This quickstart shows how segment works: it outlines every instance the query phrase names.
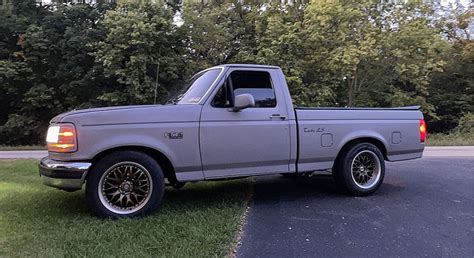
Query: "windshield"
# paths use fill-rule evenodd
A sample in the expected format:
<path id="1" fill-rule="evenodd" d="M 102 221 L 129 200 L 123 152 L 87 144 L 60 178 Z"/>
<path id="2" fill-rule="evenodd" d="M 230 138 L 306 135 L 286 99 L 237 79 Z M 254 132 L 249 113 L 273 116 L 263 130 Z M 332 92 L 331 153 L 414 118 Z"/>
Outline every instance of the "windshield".
<path id="1" fill-rule="evenodd" d="M 207 91 L 215 81 L 221 72 L 220 67 L 215 69 L 211 69 L 204 71 L 200 72 L 193 76 L 190 80 L 176 96 L 170 99 L 167 103 L 174 104 L 197 104 L 203 98 Z"/>

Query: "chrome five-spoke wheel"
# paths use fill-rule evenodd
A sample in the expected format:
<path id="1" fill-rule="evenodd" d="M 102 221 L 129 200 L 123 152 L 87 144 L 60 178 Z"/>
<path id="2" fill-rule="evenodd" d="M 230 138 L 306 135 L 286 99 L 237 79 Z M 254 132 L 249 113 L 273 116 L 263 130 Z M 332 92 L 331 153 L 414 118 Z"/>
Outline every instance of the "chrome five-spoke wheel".
<path id="1" fill-rule="evenodd" d="M 131 214 L 143 208 L 149 200 L 153 189 L 153 184 L 150 172 L 143 166 L 137 163 L 129 161 L 125 161 L 116 164 L 109 168 L 101 177 L 98 186 L 99 198 L 103 206 L 109 210 L 117 214 Z"/>
<path id="2" fill-rule="evenodd" d="M 357 186 L 366 189 L 370 188 L 377 184 L 380 178 L 381 172 L 380 160 L 377 155 L 373 152 L 369 150 L 365 150 L 358 153 L 353 159 L 351 167 L 351 172 L 352 178 Z"/>

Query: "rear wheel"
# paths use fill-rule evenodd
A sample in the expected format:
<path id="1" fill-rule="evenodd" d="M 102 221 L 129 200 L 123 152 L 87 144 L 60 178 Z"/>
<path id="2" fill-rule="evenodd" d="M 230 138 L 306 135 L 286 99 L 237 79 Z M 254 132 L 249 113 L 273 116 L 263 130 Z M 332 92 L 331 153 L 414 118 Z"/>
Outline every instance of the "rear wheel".
<path id="1" fill-rule="evenodd" d="M 385 173 L 385 166 L 383 156 L 379 149 L 375 145 L 368 143 L 360 143 L 343 150 L 343 152 L 336 162 L 333 169 L 333 174 L 335 179 L 338 184 L 350 193 L 357 196 L 363 196 L 371 194 L 377 190 L 381 185 L 383 181 Z"/>
<path id="2" fill-rule="evenodd" d="M 164 180 L 163 173 L 158 163 L 152 158 L 144 153 L 132 151 L 122 151 L 110 154 L 97 162 L 90 172 L 86 185 L 86 196 L 90 207 L 94 213 L 101 217 L 109 217 L 114 218 L 143 216 L 148 214 L 157 209 L 162 199 L 164 192 Z"/>

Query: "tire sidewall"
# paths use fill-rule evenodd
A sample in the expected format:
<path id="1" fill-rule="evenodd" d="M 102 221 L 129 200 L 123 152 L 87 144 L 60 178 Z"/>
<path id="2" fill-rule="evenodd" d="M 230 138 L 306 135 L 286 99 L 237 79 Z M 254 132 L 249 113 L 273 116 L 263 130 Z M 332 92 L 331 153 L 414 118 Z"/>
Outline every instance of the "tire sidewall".
<path id="1" fill-rule="evenodd" d="M 162 170 L 158 163 L 152 158 L 144 153 L 133 151 L 120 151 L 108 155 L 98 161 L 89 171 L 86 183 L 86 196 L 89 206 L 94 213 L 100 217 L 109 218 L 134 217 L 139 217 L 147 215 L 158 208 L 164 195 L 164 178 Z M 150 198 L 146 204 L 141 209 L 129 214 L 118 214 L 106 208 L 102 203 L 99 196 L 101 194 L 98 189 L 100 179 L 109 168 L 120 162 L 132 162 L 137 163 L 147 169 L 150 174 L 152 181 L 152 190 Z"/>
<path id="2" fill-rule="evenodd" d="M 379 188 L 383 182 L 385 174 L 385 168 L 384 159 L 382 154 L 378 148 L 374 145 L 369 143 L 359 143 L 350 148 L 347 152 L 343 160 L 342 175 L 346 188 L 353 194 L 362 196 L 371 194 Z M 362 188 L 355 183 L 352 174 L 352 164 L 353 160 L 357 154 L 366 150 L 375 153 L 380 163 L 380 176 L 378 181 L 375 185 L 370 188 Z"/>

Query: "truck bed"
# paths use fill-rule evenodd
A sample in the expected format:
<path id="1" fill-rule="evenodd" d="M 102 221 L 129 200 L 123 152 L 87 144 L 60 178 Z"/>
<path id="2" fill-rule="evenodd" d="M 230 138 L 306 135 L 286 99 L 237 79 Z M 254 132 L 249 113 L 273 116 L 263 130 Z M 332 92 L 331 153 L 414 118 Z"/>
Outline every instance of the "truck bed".
<path id="1" fill-rule="evenodd" d="M 393 107 L 383 108 L 363 107 L 295 107 L 295 109 L 302 110 L 420 110 L 421 106 L 406 106 L 404 107 Z"/>
<path id="2" fill-rule="evenodd" d="M 386 160 L 393 161 L 420 158 L 423 152 L 424 144 L 420 142 L 419 127 L 420 120 L 423 116 L 418 106 L 386 108 L 313 108 L 299 107 L 294 109 L 298 126 L 298 171 L 305 171 L 330 168 L 342 146 L 355 139 L 366 138 L 383 150 Z"/>

